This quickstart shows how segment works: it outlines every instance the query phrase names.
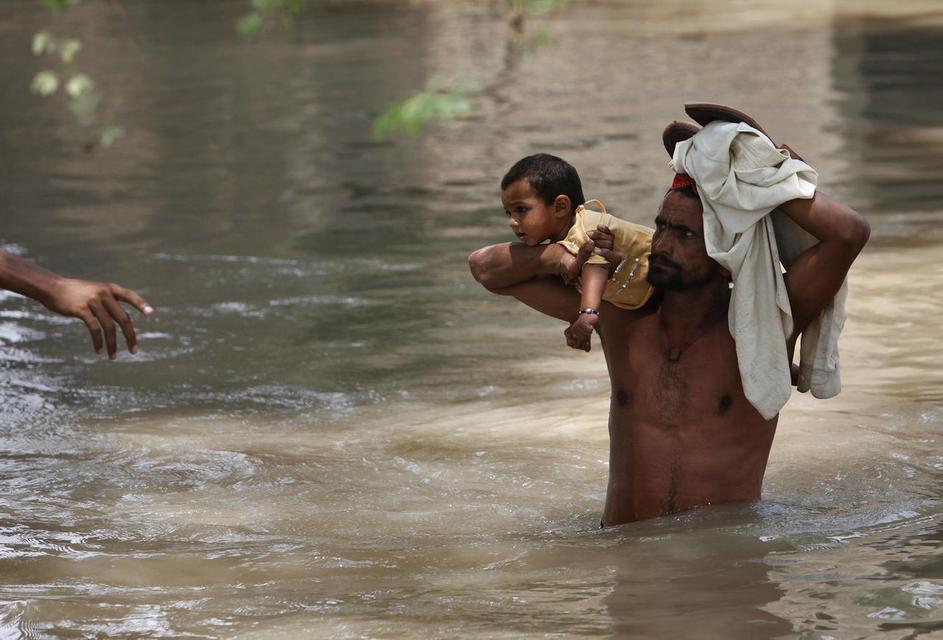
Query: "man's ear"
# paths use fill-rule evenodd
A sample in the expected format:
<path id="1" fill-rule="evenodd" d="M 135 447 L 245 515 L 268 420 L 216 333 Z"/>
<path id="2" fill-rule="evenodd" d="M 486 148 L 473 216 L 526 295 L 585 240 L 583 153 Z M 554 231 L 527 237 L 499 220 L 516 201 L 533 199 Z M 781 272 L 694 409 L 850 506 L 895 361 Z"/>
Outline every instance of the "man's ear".
<path id="1" fill-rule="evenodd" d="M 553 202 L 554 212 L 554 216 L 561 217 L 569 215 L 572 211 L 572 203 L 569 197 L 566 195 L 561 194 L 556 197 Z"/>

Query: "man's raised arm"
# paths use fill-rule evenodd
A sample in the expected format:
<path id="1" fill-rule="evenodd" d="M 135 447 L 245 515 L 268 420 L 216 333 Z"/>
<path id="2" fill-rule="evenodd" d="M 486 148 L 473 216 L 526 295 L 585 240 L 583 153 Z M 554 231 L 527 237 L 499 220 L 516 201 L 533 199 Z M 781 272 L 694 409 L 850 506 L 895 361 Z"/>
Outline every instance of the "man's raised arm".
<path id="1" fill-rule="evenodd" d="M 794 321 L 793 338 L 803 331 L 829 304 L 840 288 L 851 265 L 868 240 L 870 233 L 870 225 L 859 213 L 819 191 L 810 199 L 796 199 L 781 205 L 780 209 L 802 228 L 821 241 L 799 255 L 787 268 L 785 279 Z"/>

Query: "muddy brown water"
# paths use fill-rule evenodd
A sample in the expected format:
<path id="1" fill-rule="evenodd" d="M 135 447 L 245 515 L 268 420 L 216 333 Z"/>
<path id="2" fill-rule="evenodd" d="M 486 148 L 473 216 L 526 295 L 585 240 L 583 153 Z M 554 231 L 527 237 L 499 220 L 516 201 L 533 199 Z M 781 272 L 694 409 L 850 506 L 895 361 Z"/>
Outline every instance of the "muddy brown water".
<path id="1" fill-rule="evenodd" d="M 943 173 L 943 16 L 937 2 L 575 2 L 561 15 L 530 22 L 526 47 L 509 46 L 502 12 L 490 6 L 395 2 L 315 3 L 291 31 L 248 44 L 233 34 L 241 3 L 154 2 L 86 3 L 54 18 L 35 2 L 13 0 L 0 4 L 0 233 L 6 246 L 63 273 L 121 282 L 145 293 L 159 314 L 138 322 L 143 352 L 109 363 L 93 356 L 82 325 L 56 318 L 16 295 L 0 297 L 0 638 L 378 638 L 927 638 L 943 636 L 943 374 L 941 368 Z M 741 106 L 820 170 L 822 188 L 866 214 L 875 232 L 852 272 L 848 322 L 841 340 L 844 393 L 828 402 L 797 395 L 783 412 L 760 503 L 720 506 L 599 531 L 607 471 L 607 379 L 598 346 L 590 356 L 565 349 L 561 325 L 478 289 L 465 269 L 469 250 L 508 238 L 496 188 L 502 172 L 521 155 L 542 150 L 565 156 L 581 170 L 587 196 L 602 198 L 617 216 L 649 223 L 670 177 L 658 133 L 687 100 L 713 99 Z M 112 149 L 85 155 L 77 129 L 61 104 L 29 95 L 29 81 L 42 64 L 29 54 L 29 35 L 46 25 L 84 38 L 80 61 L 118 103 L 115 117 L 130 133 Z M 421 138 L 371 142 L 370 119 L 432 77 L 475 81 L 486 89 L 469 117 L 429 126 Z"/>

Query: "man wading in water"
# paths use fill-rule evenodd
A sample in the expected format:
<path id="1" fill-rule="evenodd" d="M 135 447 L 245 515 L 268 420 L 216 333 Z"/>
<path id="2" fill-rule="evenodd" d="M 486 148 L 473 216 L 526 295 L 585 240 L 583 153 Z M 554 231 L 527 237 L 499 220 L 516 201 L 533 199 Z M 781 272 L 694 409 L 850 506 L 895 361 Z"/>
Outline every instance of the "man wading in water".
<path id="1" fill-rule="evenodd" d="M 666 194 L 656 217 L 648 280 L 663 294 L 642 309 L 632 312 L 603 303 L 597 325 L 611 381 L 609 479 L 602 526 L 609 526 L 720 502 L 760 499 L 762 482 L 778 418 L 765 419 L 746 398 L 734 340 L 728 327 L 728 306 L 731 300 L 730 273 L 708 256 L 704 236 L 704 210 L 696 191 L 681 177 Z M 869 237 L 869 225 L 857 212 L 817 191 L 810 199 L 795 199 L 780 205 L 784 214 L 819 241 L 790 262 L 784 278 L 794 325 L 786 345 L 791 363 L 797 336 L 832 303 L 851 265 Z M 580 293 L 562 283 L 560 274 L 579 275 L 580 262 L 556 243 L 529 247 L 505 242 L 480 249 L 470 256 L 470 267 L 476 280 L 495 294 L 510 296 L 543 313 L 571 324 L 580 313 Z M 678 141 L 692 136 L 699 128 L 692 124 L 676 123 L 665 131 L 665 141 L 670 153 Z M 611 238 L 602 227 L 595 235 L 597 250 L 615 264 L 621 259 L 611 253 Z M 749 120 L 745 115 L 721 108 L 721 114 L 697 120 Z"/>

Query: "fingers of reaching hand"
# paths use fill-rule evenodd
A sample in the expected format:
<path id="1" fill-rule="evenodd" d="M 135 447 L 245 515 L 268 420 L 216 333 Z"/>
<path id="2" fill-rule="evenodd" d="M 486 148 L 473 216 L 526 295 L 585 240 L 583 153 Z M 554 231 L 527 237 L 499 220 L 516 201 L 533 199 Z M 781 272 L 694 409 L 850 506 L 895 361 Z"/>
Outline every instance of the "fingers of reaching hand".
<path id="1" fill-rule="evenodd" d="M 109 297 L 103 300 L 104 307 L 110 315 L 120 326 L 126 342 L 128 349 L 132 354 L 137 352 L 136 334 L 130 317 L 124 309 L 115 298 Z"/>
<path id="2" fill-rule="evenodd" d="M 130 304 L 146 315 L 153 313 L 153 308 L 136 292 L 114 284 L 71 279 L 65 279 L 57 298 L 50 307 L 64 314 L 77 317 L 84 322 L 89 331 L 96 353 L 100 353 L 103 346 L 107 347 L 107 352 L 110 359 L 115 359 L 118 350 L 116 324 L 120 327 L 129 351 L 136 354 L 138 350 L 136 335 L 133 322 L 121 302 Z"/>
<path id="3" fill-rule="evenodd" d="M 117 300 L 129 303 L 145 315 L 149 315 L 153 313 L 154 309 L 138 294 L 134 291 L 111 283 L 110 288 L 112 293 Z"/>
<path id="4" fill-rule="evenodd" d="M 88 305 L 97 320 L 104 334 L 105 344 L 107 348 L 108 358 L 113 359 L 116 357 L 117 349 L 117 344 L 115 324 L 106 305 L 106 303 L 100 300 L 96 300 Z"/>
<path id="5" fill-rule="evenodd" d="M 101 328 L 95 315 L 90 310 L 86 310 L 82 313 L 80 313 L 78 317 L 84 322 L 89 331 L 93 343 L 93 347 L 96 353 L 100 353 L 103 343 L 101 333 Z"/>

